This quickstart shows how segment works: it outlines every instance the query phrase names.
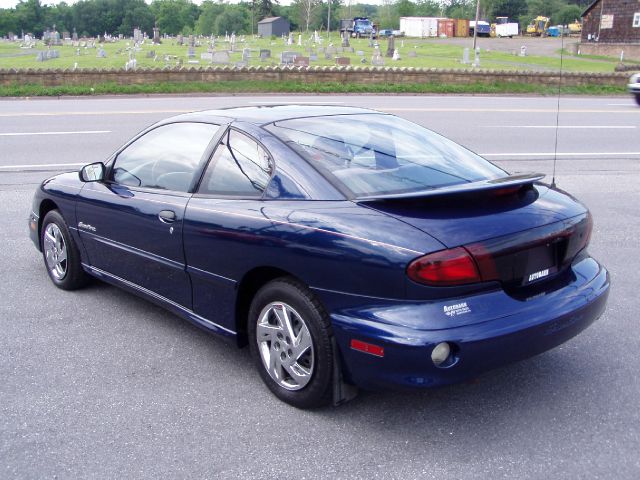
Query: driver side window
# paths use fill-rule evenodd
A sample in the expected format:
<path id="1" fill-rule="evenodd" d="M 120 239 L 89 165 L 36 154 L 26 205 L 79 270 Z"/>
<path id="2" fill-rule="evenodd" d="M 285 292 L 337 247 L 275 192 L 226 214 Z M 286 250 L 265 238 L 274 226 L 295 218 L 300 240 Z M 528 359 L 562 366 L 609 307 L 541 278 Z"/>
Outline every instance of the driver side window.
<path id="1" fill-rule="evenodd" d="M 111 179 L 116 183 L 127 186 L 152 188 L 175 191 L 188 192 L 203 155 L 206 149 L 219 126 L 210 124 L 198 123 L 175 123 L 159 127 L 149 132 L 137 140 L 120 153 L 116 159 L 112 171 Z"/>

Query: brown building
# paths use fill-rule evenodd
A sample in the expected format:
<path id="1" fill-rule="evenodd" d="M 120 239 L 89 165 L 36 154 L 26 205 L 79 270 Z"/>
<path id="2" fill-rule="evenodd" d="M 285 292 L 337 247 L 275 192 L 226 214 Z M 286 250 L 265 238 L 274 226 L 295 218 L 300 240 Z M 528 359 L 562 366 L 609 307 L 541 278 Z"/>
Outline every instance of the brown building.
<path id="1" fill-rule="evenodd" d="M 582 14 L 583 23 L 581 43 L 597 42 L 599 44 L 640 44 L 640 0 L 594 0 Z"/>

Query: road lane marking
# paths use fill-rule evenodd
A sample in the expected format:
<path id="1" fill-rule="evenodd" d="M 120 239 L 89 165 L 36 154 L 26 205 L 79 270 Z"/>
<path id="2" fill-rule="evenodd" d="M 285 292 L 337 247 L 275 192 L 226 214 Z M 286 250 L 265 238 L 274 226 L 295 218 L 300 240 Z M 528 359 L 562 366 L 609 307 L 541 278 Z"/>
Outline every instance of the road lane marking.
<path id="1" fill-rule="evenodd" d="M 22 136 L 45 135 L 65 135 L 88 134 L 98 134 L 111 133 L 111 131 L 103 130 L 94 130 L 90 131 L 61 131 L 39 132 L 20 132 L 0 133 L 0 136 Z"/>
<path id="2" fill-rule="evenodd" d="M 558 152 L 557 154 L 552 152 L 546 152 L 544 153 L 481 153 L 477 155 L 485 157 L 497 157 L 495 156 L 504 157 L 553 157 L 554 155 L 561 156 L 586 156 L 590 157 L 595 156 L 636 156 L 640 155 L 640 152 Z"/>
<path id="3" fill-rule="evenodd" d="M 377 108 L 377 110 L 388 112 L 430 112 L 453 113 L 490 113 L 494 112 L 499 113 L 555 113 L 559 111 L 555 108 L 544 109 L 492 108 L 413 108 L 393 107 L 391 108 Z M 618 110 L 599 110 L 565 109 L 561 108 L 559 113 L 622 113 L 626 114 L 629 113 L 640 114 L 640 109 Z"/>
<path id="4" fill-rule="evenodd" d="M 20 165 L 0 166 L 0 170 L 23 169 L 33 169 L 54 167 L 58 168 L 59 167 L 77 167 L 86 165 L 86 163 L 55 163 L 53 164 L 38 164 Z"/>
<path id="5" fill-rule="evenodd" d="M 138 110 L 116 111 L 98 111 L 76 112 L 71 111 L 55 112 L 26 112 L 4 113 L 0 113 L 0 117 L 18 117 L 41 116 L 76 116 L 105 115 L 125 115 L 148 114 L 169 114 L 188 113 L 198 111 L 195 109 L 163 109 L 161 110 Z"/>
<path id="6" fill-rule="evenodd" d="M 498 128 L 502 129 L 509 128 L 516 129 L 514 128 L 531 129 L 597 129 L 636 129 L 636 126 L 602 126 L 588 125 L 582 126 L 578 125 L 574 126 L 560 126 L 556 127 L 555 125 L 492 125 L 488 126 L 481 126 L 481 128 Z"/>

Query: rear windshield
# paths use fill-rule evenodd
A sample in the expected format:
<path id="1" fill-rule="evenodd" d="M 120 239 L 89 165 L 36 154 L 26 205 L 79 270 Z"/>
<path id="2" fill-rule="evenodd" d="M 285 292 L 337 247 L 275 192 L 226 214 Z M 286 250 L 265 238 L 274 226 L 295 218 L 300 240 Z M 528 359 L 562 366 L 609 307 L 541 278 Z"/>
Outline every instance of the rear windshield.
<path id="1" fill-rule="evenodd" d="M 437 134 L 413 123 L 391 115 L 377 114 L 327 116 L 288 120 L 276 122 L 266 127 L 271 132 L 291 147 L 335 184 L 355 197 L 360 197 L 417 192 L 506 176 L 505 172 L 477 155 Z"/>

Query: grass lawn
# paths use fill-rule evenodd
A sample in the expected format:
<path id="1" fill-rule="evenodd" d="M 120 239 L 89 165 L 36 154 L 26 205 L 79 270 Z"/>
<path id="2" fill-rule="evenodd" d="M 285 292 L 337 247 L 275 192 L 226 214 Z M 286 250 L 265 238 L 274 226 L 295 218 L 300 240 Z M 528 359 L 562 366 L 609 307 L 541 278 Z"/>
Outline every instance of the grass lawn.
<path id="1" fill-rule="evenodd" d="M 36 61 L 37 52 L 48 49 L 40 42 L 31 50 L 22 49 L 19 44 L 0 40 L 0 69 L 91 69 L 95 68 L 112 69 L 123 68 L 132 53 L 133 41 L 125 39 L 112 43 L 99 44 L 106 52 L 106 58 L 97 58 L 98 48 L 75 47 L 71 45 L 51 47 L 59 52 L 60 58 L 40 62 Z M 385 66 L 460 69 L 474 69 L 471 65 L 462 64 L 464 46 L 448 44 L 439 39 L 396 38 L 396 45 L 402 60 L 395 61 L 385 57 Z M 202 44 L 195 47 L 195 63 L 188 63 L 188 46 L 176 44 L 175 39 L 164 39 L 162 45 L 143 44 L 135 56 L 138 68 L 160 68 L 181 66 L 198 68 L 212 65 L 207 60 L 201 60 L 201 54 L 207 52 L 209 46 L 206 38 L 201 40 Z M 286 46 L 281 39 L 255 39 L 248 36 L 243 40 L 240 36 L 236 46 L 236 52 L 230 54 L 230 66 L 242 60 L 242 48 L 248 48 L 252 51 L 249 65 L 256 66 L 278 65 L 280 53 L 284 51 L 294 51 L 308 56 L 307 48 L 327 47 L 330 42 L 324 37 L 322 45 L 315 46 L 308 40 L 303 41 L 303 46 Z M 481 69 L 556 71 L 560 68 L 560 59 L 555 57 L 531 56 L 521 57 L 512 52 L 482 50 L 481 55 Z M 349 39 L 356 52 L 352 53 L 337 53 L 328 60 L 321 52 L 317 60 L 310 65 L 326 66 L 335 65 L 334 56 L 350 57 L 352 65 L 369 66 L 373 52 L 367 39 Z M 601 58 L 597 60 L 573 56 L 565 56 L 563 70 L 573 72 L 613 72 L 618 59 Z M 260 61 L 259 54 L 260 49 L 271 49 L 271 59 Z M 229 49 L 229 43 L 219 40 L 214 44 L 217 51 Z M 379 39 L 380 49 L 383 55 L 387 48 L 387 40 Z M 330 40 L 335 46 L 340 46 L 340 38 L 335 33 Z M 409 51 L 415 51 L 416 57 L 409 57 Z M 356 54 L 359 50 L 365 53 L 363 57 Z M 364 57 L 368 63 L 360 63 Z M 473 44 L 469 38 L 469 48 Z"/>

